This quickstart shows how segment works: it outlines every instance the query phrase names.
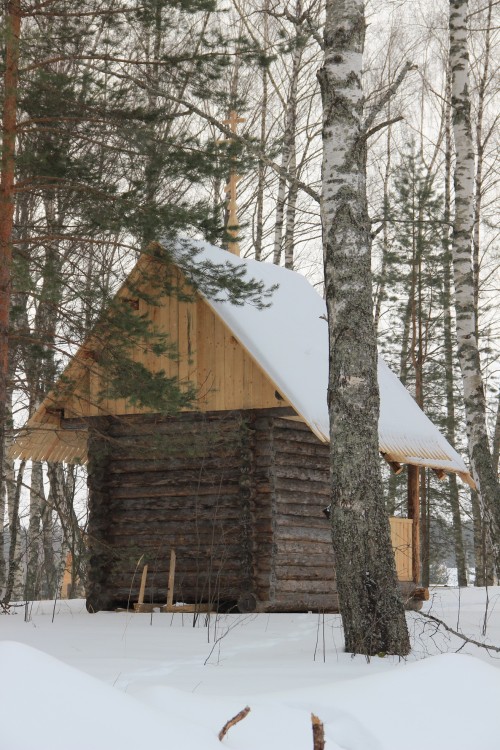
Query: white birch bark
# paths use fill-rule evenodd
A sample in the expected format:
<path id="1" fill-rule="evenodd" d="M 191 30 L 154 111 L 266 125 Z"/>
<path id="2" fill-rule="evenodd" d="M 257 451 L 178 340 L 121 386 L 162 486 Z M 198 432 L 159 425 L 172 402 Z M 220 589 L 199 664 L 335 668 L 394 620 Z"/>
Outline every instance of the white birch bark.
<path id="1" fill-rule="evenodd" d="M 450 0 L 449 32 L 450 40 L 450 63 L 452 78 L 452 111 L 456 158 L 454 175 L 455 207 L 452 244 L 458 353 L 463 383 L 468 443 L 472 472 L 478 491 L 482 508 L 488 521 L 498 574 L 500 566 L 500 487 L 493 466 L 486 425 L 486 404 L 477 335 L 474 283 L 471 254 L 474 223 L 474 197 L 475 163 L 471 123 L 469 89 L 469 60 L 467 39 L 468 0 Z"/>
<path id="2" fill-rule="evenodd" d="M 365 29 L 364 3 L 359 0 L 327 0 L 324 38 L 325 62 L 319 73 L 323 107 L 322 217 L 326 299 L 328 311 L 330 361 L 328 394 L 330 418 L 332 498 L 332 532 L 340 607 L 344 627 L 346 650 L 366 654 L 382 652 L 406 654 L 410 649 L 402 602 L 398 594 L 394 559 L 380 476 L 378 449 L 379 398 L 377 376 L 377 352 L 372 306 L 371 243 L 366 194 L 366 140 L 363 124 L 362 64 Z"/>
<path id="3" fill-rule="evenodd" d="M 282 167 L 289 173 L 295 174 L 296 166 L 296 150 L 295 135 L 297 116 L 297 88 L 303 49 L 296 39 L 296 45 L 292 54 L 292 67 L 290 81 L 290 87 L 287 100 L 283 138 L 282 159 Z M 279 179 L 273 249 L 273 261 L 276 265 L 280 265 L 283 243 L 283 231 L 285 216 L 285 210 L 287 186 L 287 177 L 282 173 Z"/>
<path id="4" fill-rule="evenodd" d="M 256 210 L 254 247 L 256 260 L 261 260 L 263 247 L 264 211 L 264 195 L 266 175 L 266 166 L 263 160 L 259 159 L 258 165 L 257 184 Z M 260 148 L 263 152 L 266 148 L 267 134 L 268 86 L 268 72 L 267 67 L 263 67 L 261 72 L 262 88 L 262 92 L 260 122 Z M 268 16 L 269 10 L 269 0 L 265 0 L 263 7 L 263 50 L 264 54 L 268 54 L 269 44 L 269 20 Z"/>
<path id="5" fill-rule="evenodd" d="M 41 462 L 33 461 L 31 471 L 30 508 L 28 534 L 27 557 L 27 565 L 25 595 L 26 599 L 31 600 L 41 597 L 40 587 L 41 581 L 41 565 L 43 557 L 42 552 L 41 525 L 42 509 L 45 503 L 45 498 L 43 482 L 43 468 Z"/>

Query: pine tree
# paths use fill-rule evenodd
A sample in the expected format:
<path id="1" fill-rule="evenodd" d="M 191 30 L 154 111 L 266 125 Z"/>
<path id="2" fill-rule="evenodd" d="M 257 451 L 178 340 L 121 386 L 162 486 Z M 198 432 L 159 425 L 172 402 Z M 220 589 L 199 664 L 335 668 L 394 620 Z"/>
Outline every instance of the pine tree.
<path id="1" fill-rule="evenodd" d="M 155 410 L 171 413 L 193 401 L 194 391 L 180 388 L 163 373 L 153 374 L 133 363 L 130 355 L 135 340 L 145 341 L 158 356 L 177 356 L 171 342 L 125 307 L 111 304 L 118 278 L 155 239 L 154 255 L 169 264 L 173 246 L 180 235 L 220 237 L 223 229 L 214 220 L 208 187 L 212 177 L 225 175 L 234 153 L 221 153 L 196 116 L 180 102 L 184 95 L 224 110 L 226 100 L 222 76 L 228 64 L 226 45 L 211 0 L 194 0 L 178 4 L 163 0 L 149 0 L 136 9 L 87 0 L 76 10 L 64 0 L 55 0 L 48 8 L 35 6 L 21 15 L 19 2 L 7 3 L 6 66 L 4 70 L 3 137 L 0 207 L 1 236 L 0 289 L 0 401 L 2 430 L 7 425 L 10 393 L 19 386 L 27 389 L 25 404 L 31 413 L 52 386 L 68 354 L 97 323 L 106 328 L 105 356 L 111 393 Z M 212 293 L 225 286 L 234 299 L 248 294 L 258 300 L 263 290 L 222 268 L 208 268 L 207 290 Z M 52 518 L 44 514 L 46 501 L 33 489 L 32 540 L 45 516 L 48 534 Z M 50 487 L 54 497 L 60 491 L 53 480 Z M 177 293 L 174 285 L 161 291 Z M 11 529 L 18 526 L 11 512 Z"/>

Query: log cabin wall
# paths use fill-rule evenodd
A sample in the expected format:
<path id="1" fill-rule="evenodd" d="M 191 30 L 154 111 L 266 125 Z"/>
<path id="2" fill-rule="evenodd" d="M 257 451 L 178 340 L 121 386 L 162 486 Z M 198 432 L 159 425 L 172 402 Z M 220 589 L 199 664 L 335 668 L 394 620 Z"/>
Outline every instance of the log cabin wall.
<path id="1" fill-rule="evenodd" d="M 90 499 L 89 542 L 90 549 L 88 605 L 92 610 L 110 609 L 137 601 L 142 566 L 147 563 L 149 570 L 145 601 L 166 602 L 170 550 L 175 547 L 177 558 L 174 600 L 189 603 L 206 601 L 238 607 L 241 611 L 297 611 L 338 609 L 329 522 L 322 511 L 329 502 L 329 450 L 303 423 L 279 417 L 271 411 L 249 410 L 243 411 L 182 414 L 170 419 L 150 415 L 93 419 L 89 445 L 89 480 Z"/>
<path id="2" fill-rule="evenodd" d="M 89 482 L 90 505 L 89 530 L 90 558 L 88 601 L 94 609 L 109 609 L 137 599 L 142 566 L 147 563 L 149 567 L 145 601 L 166 602 L 169 557 L 172 547 L 176 549 L 177 559 L 174 600 L 190 603 L 200 601 L 236 601 L 241 592 L 249 590 L 251 577 L 250 515 L 248 478 L 251 474 L 252 453 L 249 429 L 239 413 L 218 413 L 207 416 L 188 414 L 172 419 L 149 417 L 96 420 L 91 427 L 93 436 L 89 443 Z"/>
<path id="3" fill-rule="evenodd" d="M 255 460 L 261 476 L 266 476 L 265 483 L 256 494 L 260 501 L 261 511 L 271 512 L 272 542 L 270 553 L 265 555 L 269 576 L 258 579 L 268 584 L 256 589 L 257 594 L 268 610 L 285 611 L 296 611 L 314 609 L 337 609 L 338 603 L 335 584 L 334 561 L 331 540 L 330 525 L 322 510 L 329 504 L 329 446 L 320 442 L 304 423 L 274 417 L 256 419 Z M 257 539 L 256 547 L 262 543 Z"/>
<path id="4" fill-rule="evenodd" d="M 317 440 L 306 426 L 253 411 L 181 415 L 172 420 L 152 417 L 101 418 L 94 421 L 89 442 L 90 539 L 89 606 L 96 610 L 122 606 L 137 599 L 142 564 L 150 565 L 146 596 L 155 601 L 165 601 L 170 551 L 173 546 L 177 554 L 175 598 L 178 602 L 215 601 L 239 604 L 240 609 L 332 607 L 333 561 L 328 523 L 321 511 L 328 499 L 328 449 Z"/>

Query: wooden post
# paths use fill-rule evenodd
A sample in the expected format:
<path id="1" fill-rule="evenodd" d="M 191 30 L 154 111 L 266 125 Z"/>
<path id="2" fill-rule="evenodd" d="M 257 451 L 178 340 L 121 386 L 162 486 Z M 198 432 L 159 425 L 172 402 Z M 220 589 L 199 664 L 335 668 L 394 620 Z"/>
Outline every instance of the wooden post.
<path id="1" fill-rule="evenodd" d="M 239 231 L 239 222 L 237 214 L 237 184 L 240 178 L 232 168 L 231 170 L 228 183 L 225 188 L 225 191 L 228 195 L 228 211 L 226 231 L 231 238 L 228 242 L 228 250 L 235 255 L 240 256 L 240 248 L 237 239 Z M 246 119 L 238 117 L 236 111 L 232 110 L 229 115 L 228 119 L 223 121 L 223 124 L 229 125 L 232 133 L 237 133 L 237 125 Z"/>
<path id="2" fill-rule="evenodd" d="M 174 584 L 175 576 L 176 554 L 174 549 L 172 548 L 170 558 L 170 563 L 168 584 L 167 599 L 167 608 L 172 607 L 173 605 Z"/>
<path id="3" fill-rule="evenodd" d="M 420 530 L 419 526 L 420 522 L 419 485 L 419 466 L 408 465 L 408 517 L 412 519 L 412 581 L 417 584 L 420 582 Z"/>
<path id="4" fill-rule="evenodd" d="M 72 586 L 72 555 L 69 550 L 66 557 L 65 567 L 62 580 L 60 591 L 60 599 L 68 599 L 69 597 L 70 590 Z"/>
<path id="5" fill-rule="evenodd" d="M 138 601 L 138 605 L 142 605 L 144 601 L 145 590 L 148 570 L 148 565 L 145 565 L 143 569 L 141 581 L 139 594 Z"/>

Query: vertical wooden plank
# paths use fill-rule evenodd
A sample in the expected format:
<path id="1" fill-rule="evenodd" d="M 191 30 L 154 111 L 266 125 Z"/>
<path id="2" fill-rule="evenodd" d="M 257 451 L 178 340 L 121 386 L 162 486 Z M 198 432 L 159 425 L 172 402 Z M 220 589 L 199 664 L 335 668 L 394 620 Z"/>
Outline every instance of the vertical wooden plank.
<path id="1" fill-rule="evenodd" d="M 199 407 L 203 410 L 208 410 L 209 408 L 211 390 L 213 385 L 213 371 L 210 364 L 213 356 L 214 334 L 214 317 L 204 302 L 201 299 L 197 304 L 197 325 L 196 336 L 197 358 L 197 372 L 196 381 L 200 394 Z"/>
<path id="2" fill-rule="evenodd" d="M 177 301 L 178 317 L 178 337 L 179 369 L 178 376 L 180 382 L 187 381 L 189 372 L 188 357 L 188 303 L 181 301 Z"/>
<path id="3" fill-rule="evenodd" d="M 244 364 L 245 354 L 241 345 L 231 336 L 233 348 L 233 396 L 234 402 L 232 408 L 244 408 L 245 395 L 244 390 Z"/>
<path id="4" fill-rule="evenodd" d="M 248 356 L 243 351 L 242 362 L 242 408 L 251 408 L 253 404 L 252 373 L 253 364 Z"/>
<path id="5" fill-rule="evenodd" d="M 179 347 L 179 301 L 175 292 L 169 296 L 169 301 L 168 305 L 169 309 L 169 317 L 168 328 L 167 328 L 171 343 Z M 168 372 L 170 377 L 179 378 L 179 359 L 174 359 L 170 358 L 169 363 Z"/>
<path id="6" fill-rule="evenodd" d="M 412 581 L 417 584 L 420 582 L 420 530 L 419 526 L 420 516 L 419 489 L 419 467 L 412 465 L 408 465 L 408 515 L 412 520 Z"/>
<path id="7" fill-rule="evenodd" d="M 150 342 L 141 347 L 141 357 L 140 361 L 148 371 L 153 372 L 158 371 L 158 357 L 153 353 L 151 344 Z M 150 323 L 150 332 L 155 332 L 157 328 L 157 324 L 158 306 L 151 304 L 147 304 L 142 298 L 139 302 L 139 315 L 146 314 Z"/>
<path id="8" fill-rule="evenodd" d="M 188 370 L 188 380 L 196 385 L 197 361 L 197 319 L 198 305 L 196 301 L 194 301 L 189 304 L 187 311 L 187 348 Z"/>
<path id="9" fill-rule="evenodd" d="M 173 603 L 174 588 L 175 578 L 176 554 L 175 549 L 171 549 L 170 561 L 169 574 L 167 596 L 167 607 L 172 607 Z"/>
<path id="10" fill-rule="evenodd" d="M 224 378 L 222 391 L 223 399 L 223 409 L 231 409 L 235 408 L 236 400 L 235 394 L 236 378 L 236 374 L 234 370 L 235 362 L 235 349 L 238 344 L 228 329 L 224 329 Z"/>
<path id="11" fill-rule="evenodd" d="M 142 574 L 140 587 L 138 601 L 139 605 L 143 604 L 144 600 L 145 591 L 148 569 L 148 565 L 144 565 Z"/>
<path id="12" fill-rule="evenodd" d="M 95 363 L 92 363 L 89 369 L 89 416 L 96 416 L 100 414 L 100 410 L 98 406 L 98 395 L 100 388 L 100 373 Z"/>
<path id="13" fill-rule="evenodd" d="M 213 403 L 216 410 L 224 409 L 225 366 L 225 335 L 225 328 L 220 320 L 214 316 L 214 380 Z"/>
<path id="14" fill-rule="evenodd" d="M 390 519 L 391 539 L 395 557 L 397 575 L 400 581 L 412 581 L 412 521 L 406 518 L 392 517 Z"/>

